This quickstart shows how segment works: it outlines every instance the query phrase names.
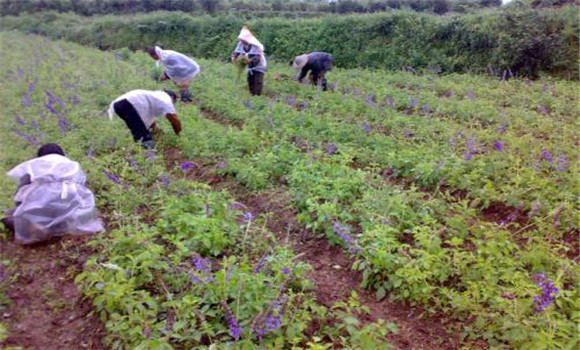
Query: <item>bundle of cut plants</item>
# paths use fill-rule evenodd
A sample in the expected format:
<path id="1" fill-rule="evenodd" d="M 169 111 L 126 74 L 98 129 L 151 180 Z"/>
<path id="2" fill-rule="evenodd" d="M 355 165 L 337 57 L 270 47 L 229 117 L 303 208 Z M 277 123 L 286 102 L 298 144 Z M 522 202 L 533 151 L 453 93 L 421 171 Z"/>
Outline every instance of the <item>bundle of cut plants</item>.
<path id="1" fill-rule="evenodd" d="M 234 66 L 238 69 L 237 75 L 237 79 L 240 80 L 242 73 L 248 65 L 250 61 L 248 57 L 245 55 L 239 55 L 233 62 Z"/>

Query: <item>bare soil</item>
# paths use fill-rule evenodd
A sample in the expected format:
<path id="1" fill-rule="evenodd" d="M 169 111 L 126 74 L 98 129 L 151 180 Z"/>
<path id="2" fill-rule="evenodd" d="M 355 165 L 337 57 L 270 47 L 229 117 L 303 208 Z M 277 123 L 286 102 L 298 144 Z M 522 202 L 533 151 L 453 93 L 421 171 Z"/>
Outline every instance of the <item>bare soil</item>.
<path id="1" fill-rule="evenodd" d="M 94 312 L 90 301 L 83 299 L 73 280 L 80 271 L 91 252 L 86 243 L 90 238 L 86 237 L 68 237 L 30 246 L 22 246 L 6 239 L 0 240 L 0 254 L 3 260 L 10 260 L 10 265 L 4 267 L 5 271 L 1 274 L 0 286 L 4 294 L 11 300 L 11 304 L 2 313 L 2 322 L 8 326 L 8 337 L 0 343 L 0 347 L 20 347 L 27 350 L 91 349 L 96 350 L 106 349 L 103 343 L 105 332 L 103 324 Z"/>

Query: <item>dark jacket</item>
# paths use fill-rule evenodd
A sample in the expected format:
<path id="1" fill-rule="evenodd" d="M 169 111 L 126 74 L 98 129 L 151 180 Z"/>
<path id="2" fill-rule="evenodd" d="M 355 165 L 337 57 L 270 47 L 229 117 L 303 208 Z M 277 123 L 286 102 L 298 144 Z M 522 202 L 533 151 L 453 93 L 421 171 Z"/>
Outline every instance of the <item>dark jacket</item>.
<path id="1" fill-rule="evenodd" d="M 308 61 L 306 65 L 302 69 L 299 78 L 301 81 L 307 75 L 309 71 L 312 71 L 312 74 L 317 77 L 322 73 L 332 71 L 334 63 L 334 59 L 332 55 L 328 53 L 322 52 L 314 52 L 308 54 Z"/>

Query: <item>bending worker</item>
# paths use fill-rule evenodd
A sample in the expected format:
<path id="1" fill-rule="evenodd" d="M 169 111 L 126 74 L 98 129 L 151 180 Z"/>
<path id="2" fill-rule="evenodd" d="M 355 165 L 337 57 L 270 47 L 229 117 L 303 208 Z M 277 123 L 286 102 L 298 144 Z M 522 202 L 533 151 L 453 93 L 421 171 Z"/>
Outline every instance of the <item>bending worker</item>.
<path id="1" fill-rule="evenodd" d="M 247 58 L 248 62 L 247 69 L 247 79 L 250 93 L 253 95 L 261 95 L 263 86 L 264 75 L 266 71 L 267 64 L 264 52 L 264 47 L 245 25 L 238 36 L 239 41 L 231 57 L 232 61 L 242 58 Z"/>
<path id="2" fill-rule="evenodd" d="M 156 120 L 161 117 L 167 117 L 171 124 L 176 135 L 181 132 L 181 123 L 176 113 L 174 104 L 177 100 L 177 95 L 173 92 L 169 90 L 158 91 L 138 90 L 133 90 L 115 99 L 111 104 L 108 113 L 112 120 L 114 112 L 124 121 L 131 132 L 135 141 L 142 141 L 144 149 L 152 149 L 154 146 L 150 129 L 154 128 Z"/>
<path id="3" fill-rule="evenodd" d="M 2 222 L 7 229 L 14 233 L 16 242 L 22 244 L 29 244 L 47 240 L 53 237 L 68 234 L 92 234 L 104 230 L 102 222 L 98 217 L 93 193 L 86 186 L 86 177 L 79 164 L 66 157 L 61 147 L 56 144 L 45 144 L 37 151 L 37 157 L 20 164 L 8 172 L 8 176 L 19 182 L 18 189 L 14 196 L 15 208 L 6 212 L 7 217 L 3 218 Z"/>
<path id="4" fill-rule="evenodd" d="M 327 81 L 325 77 L 326 72 L 333 70 L 334 60 L 333 56 L 331 54 L 323 52 L 312 52 L 314 53 L 305 54 L 298 56 L 289 64 L 297 70 L 300 70 L 300 74 L 298 78 L 298 82 L 302 82 L 310 70 L 310 79 L 313 85 L 322 86 L 323 90 L 327 91 Z"/>
<path id="5" fill-rule="evenodd" d="M 200 67 L 194 60 L 185 55 L 175 51 L 169 50 L 162 50 L 160 47 L 156 46 L 148 49 L 149 55 L 160 64 L 166 68 L 160 80 L 165 80 L 170 79 L 180 88 L 181 102 L 191 102 L 191 96 L 189 91 L 189 87 L 192 79 L 200 73 Z"/>

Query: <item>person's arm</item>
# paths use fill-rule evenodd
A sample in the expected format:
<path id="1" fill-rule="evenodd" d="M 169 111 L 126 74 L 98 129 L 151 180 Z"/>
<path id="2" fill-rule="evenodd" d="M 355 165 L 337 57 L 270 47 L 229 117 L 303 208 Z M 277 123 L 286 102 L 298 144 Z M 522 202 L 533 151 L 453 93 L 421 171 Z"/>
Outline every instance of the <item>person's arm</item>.
<path id="1" fill-rule="evenodd" d="M 169 79 L 169 78 L 166 72 L 164 71 L 160 78 L 159 79 L 160 81 L 164 81 Z"/>
<path id="2" fill-rule="evenodd" d="M 240 47 L 241 43 L 239 41 L 237 45 L 236 46 L 236 47 L 232 53 L 231 57 L 231 61 L 233 61 L 237 59 L 240 55 L 240 53 L 238 49 Z"/>
<path id="3" fill-rule="evenodd" d="M 301 83 L 306 76 L 309 70 L 308 65 L 307 65 L 303 67 L 298 78 L 298 82 L 300 82 Z"/>
<path id="4" fill-rule="evenodd" d="M 178 114 L 170 113 L 166 115 L 167 119 L 169 120 L 176 135 L 179 135 L 182 129 L 181 123 L 177 115 Z"/>

